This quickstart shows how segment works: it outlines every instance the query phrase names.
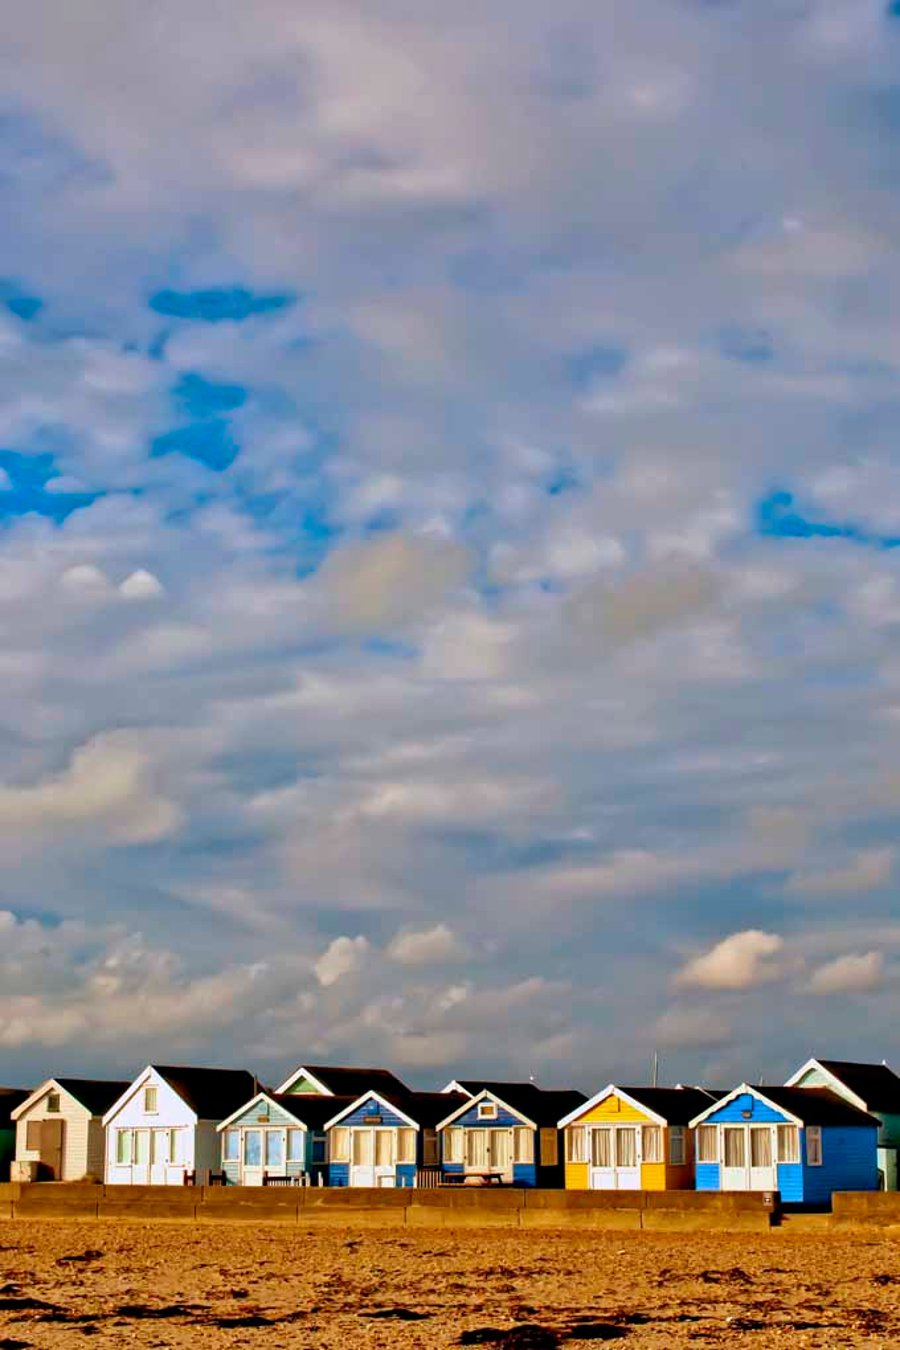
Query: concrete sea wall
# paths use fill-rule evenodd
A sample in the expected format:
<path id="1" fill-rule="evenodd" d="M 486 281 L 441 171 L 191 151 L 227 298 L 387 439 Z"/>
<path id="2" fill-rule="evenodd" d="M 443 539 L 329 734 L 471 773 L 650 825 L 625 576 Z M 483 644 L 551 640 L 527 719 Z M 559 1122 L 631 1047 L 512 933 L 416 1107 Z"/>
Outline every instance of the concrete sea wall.
<path id="1" fill-rule="evenodd" d="M 308 1227 L 437 1228 L 602 1229 L 676 1231 L 767 1231 L 772 1219 L 759 1194 L 719 1194 L 688 1192 L 588 1192 L 507 1188 L 385 1189 L 339 1188 L 111 1186 L 75 1183 L 0 1183 L 0 1219 L 73 1219 L 178 1220 L 196 1222 L 284 1223 Z"/>

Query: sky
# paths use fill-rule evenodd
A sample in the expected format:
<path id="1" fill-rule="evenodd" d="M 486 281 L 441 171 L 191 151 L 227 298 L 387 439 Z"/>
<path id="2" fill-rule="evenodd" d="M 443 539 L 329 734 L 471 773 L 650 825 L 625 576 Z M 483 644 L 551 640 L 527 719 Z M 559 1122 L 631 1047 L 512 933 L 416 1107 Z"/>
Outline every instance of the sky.
<path id="1" fill-rule="evenodd" d="M 900 1062 L 895 1013 L 900 971 L 897 822 L 900 811 L 900 326 L 900 4 L 879 0 L 260 0 L 241 7 L 208 0 L 31 0 L 4 15 L 0 100 L 0 1081 L 29 1086 L 50 1073 L 132 1074 L 148 1061 L 243 1066 L 274 1082 L 301 1062 L 383 1063 L 423 1088 L 465 1071 L 596 1091 L 609 1081 L 646 1081 L 656 1052 L 662 1081 L 779 1081 L 812 1054 Z"/>

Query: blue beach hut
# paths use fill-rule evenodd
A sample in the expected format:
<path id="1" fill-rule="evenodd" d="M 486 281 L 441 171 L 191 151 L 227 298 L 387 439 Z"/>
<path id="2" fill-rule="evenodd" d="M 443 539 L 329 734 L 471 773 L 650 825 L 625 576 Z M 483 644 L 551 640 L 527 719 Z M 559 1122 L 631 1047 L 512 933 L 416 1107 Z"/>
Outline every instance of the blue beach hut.
<path id="1" fill-rule="evenodd" d="M 409 1091 L 391 1096 L 370 1090 L 332 1114 L 326 1125 L 329 1184 L 333 1186 L 368 1187 L 413 1187 L 420 1183 L 420 1172 L 424 1169 L 436 1175 L 439 1162 L 436 1125 L 454 1103 L 465 1099 L 458 1095 Z"/>
<path id="2" fill-rule="evenodd" d="M 544 1090 L 531 1083 L 497 1083 L 482 1088 L 445 1115 L 437 1127 L 441 1142 L 441 1168 L 445 1175 L 466 1180 L 496 1181 L 526 1187 L 564 1187 L 565 1175 L 559 1120 L 587 1101 L 585 1095 L 577 1090 Z M 451 1084 L 468 1091 L 466 1083 Z"/>
<path id="3" fill-rule="evenodd" d="M 834 1190 L 870 1191 L 878 1188 L 877 1149 L 878 1121 L 826 1088 L 742 1085 L 692 1119 L 690 1125 L 695 1131 L 695 1184 L 698 1191 L 779 1191 L 783 1203 L 828 1204 Z"/>

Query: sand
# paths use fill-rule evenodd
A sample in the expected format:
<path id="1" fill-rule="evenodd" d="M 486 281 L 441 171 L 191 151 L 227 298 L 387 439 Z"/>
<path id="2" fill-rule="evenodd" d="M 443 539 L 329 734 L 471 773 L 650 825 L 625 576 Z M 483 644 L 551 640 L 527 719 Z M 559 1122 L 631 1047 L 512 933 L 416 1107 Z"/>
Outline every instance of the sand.
<path id="1" fill-rule="evenodd" d="M 875 1233 L 849 1236 L 822 1232 L 749 1236 L 479 1231 L 407 1232 L 339 1229 L 311 1233 L 270 1225 L 17 1221 L 0 1224 L 0 1350 L 84 1345 L 163 1349 L 167 1347 L 337 1350 L 348 1346 L 395 1350 L 482 1344 L 508 1350 L 554 1350 L 614 1341 L 629 1349 L 688 1346 L 819 1347 L 900 1346 L 900 1243 Z"/>

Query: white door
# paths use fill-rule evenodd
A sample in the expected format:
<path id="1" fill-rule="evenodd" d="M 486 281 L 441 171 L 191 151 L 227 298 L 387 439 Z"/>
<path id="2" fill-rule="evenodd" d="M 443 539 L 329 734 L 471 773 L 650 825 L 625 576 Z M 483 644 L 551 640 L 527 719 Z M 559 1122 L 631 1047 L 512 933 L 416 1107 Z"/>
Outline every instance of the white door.
<path id="1" fill-rule="evenodd" d="M 151 1131 L 147 1129 L 136 1129 L 133 1135 L 133 1158 L 131 1182 L 136 1185 L 146 1185 L 150 1183 L 150 1141 Z"/>
<path id="2" fill-rule="evenodd" d="M 263 1132 L 258 1129 L 247 1129 L 243 1131 L 242 1152 L 241 1184 L 251 1186 L 261 1186 L 263 1182 Z"/>
<path id="3" fill-rule="evenodd" d="M 777 1176 L 775 1161 L 775 1127 L 768 1125 L 727 1125 L 722 1128 L 722 1153 L 721 1190 L 741 1191 L 776 1190 Z"/>
<path id="4" fill-rule="evenodd" d="M 640 1127 L 630 1125 L 594 1127 L 590 1129 L 590 1189 L 640 1189 Z"/>
<path id="5" fill-rule="evenodd" d="M 153 1185 L 163 1185 L 168 1183 L 169 1146 L 170 1132 L 165 1129 L 152 1129 L 150 1133 L 149 1150 L 149 1183 Z"/>

